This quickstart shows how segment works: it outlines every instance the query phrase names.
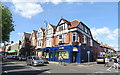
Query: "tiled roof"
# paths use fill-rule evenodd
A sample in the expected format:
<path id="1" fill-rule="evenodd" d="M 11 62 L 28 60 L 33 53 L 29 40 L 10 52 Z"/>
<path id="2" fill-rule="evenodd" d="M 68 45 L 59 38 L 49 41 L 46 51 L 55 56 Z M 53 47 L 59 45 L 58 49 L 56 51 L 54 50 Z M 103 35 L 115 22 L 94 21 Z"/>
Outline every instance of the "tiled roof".
<path id="1" fill-rule="evenodd" d="M 25 39 L 26 38 L 30 38 L 31 34 L 31 33 L 24 32 Z"/>
<path id="2" fill-rule="evenodd" d="M 33 30 L 33 34 L 35 35 L 35 38 L 37 38 L 37 34 L 36 36 L 37 32 L 36 30 Z"/>
<path id="3" fill-rule="evenodd" d="M 115 49 L 110 46 L 106 44 L 104 44 L 104 47 L 114 50 Z"/>
<path id="4" fill-rule="evenodd" d="M 62 19 L 62 20 L 69 24 L 71 24 L 71 22 L 63 18 Z"/>
<path id="5" fill-rule="evenodd" d="M 72 24 L 68 26 L 70 27 L 68 28 L 73 28 L 78 26 L 80 22 L 78 20 L 74 20 L 70 22 Z"/>
<path id="6" fill-rule="evenodd" d="M 49 24 L 53 27 L 51 28 L 56 28 L 56 26 L 51 24 Z"/>
<path id="7" fill-rule="evenodd" d="M 43 31 L 45 31 L 45 29 L 41 27 L 39 28 Z"/>

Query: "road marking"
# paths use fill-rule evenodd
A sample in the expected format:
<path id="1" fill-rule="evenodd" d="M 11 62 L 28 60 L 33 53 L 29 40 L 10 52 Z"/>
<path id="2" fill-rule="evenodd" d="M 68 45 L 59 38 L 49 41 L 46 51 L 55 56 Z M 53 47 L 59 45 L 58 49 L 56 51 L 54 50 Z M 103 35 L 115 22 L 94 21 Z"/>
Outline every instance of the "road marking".
<path id="1" fill-rule="evenodd" d="M 105 71 L 111 71 L 110 68 L 111 70 L 112 66 L 110 67 Z"/>
<path id="2" fill-rule="evenodd" d="M 79 71 L 74 69 L 73 69 L 69 69 L 73 71 Z"/>
<path id="3" fill-rule="evenodd" d="M 43 72 L 46 73 L 52 73 L 49 71 L 45 71 L 47 72 Z"/>
<path id="4" fill-rule="evenodd" d="M 7 71 L 3 71 L 3 73 L 9 73 Z"/>
<path id="5" fill-rule="evenodd" d="M 103 72 L 94 72 L 97 73 L 105 73 Z"/>

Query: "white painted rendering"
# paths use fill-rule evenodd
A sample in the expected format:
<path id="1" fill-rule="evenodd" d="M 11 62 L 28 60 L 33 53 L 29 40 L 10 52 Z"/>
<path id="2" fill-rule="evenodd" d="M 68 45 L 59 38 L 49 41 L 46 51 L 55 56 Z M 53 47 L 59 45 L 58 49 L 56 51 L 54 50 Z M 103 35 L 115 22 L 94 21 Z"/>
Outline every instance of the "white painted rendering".
<path id="1" fill-rule="evenodd" d="M 43 40 L 44 36 L 43 35 L 44 33 L 40 28 L 37 33 L 37 48 L 42 48 L 43 44 Z"/>

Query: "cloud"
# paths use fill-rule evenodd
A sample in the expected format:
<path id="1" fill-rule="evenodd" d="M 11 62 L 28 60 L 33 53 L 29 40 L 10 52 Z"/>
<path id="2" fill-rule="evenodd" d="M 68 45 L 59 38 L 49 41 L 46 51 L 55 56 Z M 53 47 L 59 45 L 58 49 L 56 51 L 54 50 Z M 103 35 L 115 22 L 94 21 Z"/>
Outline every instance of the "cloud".
<path id="1" fill-rule="evenodd" d="M 36 15 L 44 11 L 43 10 L 43 9 L 40 4 L 35 3 L 23 2 L 18 2 L 15 0 L 13 0 L 14 8 L 14 12 L 17 13 L 26 18 L 31 18 L 31 17 Z M 20 0 L 18 0 L 18 1 L 19 1 Z"/>
<path id="2" fill-rule="evenodd" d="M 12 2 L 14 5 L 14 9 L 15 13 L 17 13 L 26 18 L 30 18 L 34 16 L 43 12 L 43 8 L 41 6 L 41 3 L 52 3 L 56 5 L 62 2 L 70 2 L 68 3 L 77 2 L 91 2 L 92 5 L 94 3 L 92 2 L 97 2 L 108 1 L 108 0 L 101 0 L 103 1 L 99 0 L 28 0 L 30 1 L 26 0 L 1 0 L 1 2 Z M 109 3 L 111 1 L 119 1 L 117 0 L 109 0 Z M 40 3 L 40 4 L 36 4 L 39 3 Z"/>
<path id="3" fill-rule="evenodd" d="M 92 2 L 90 1 L 95 2 L 119 2 L 119 0 L 60 0 L 63 2 Z M 20 2 L 49 2 L 54 1 L 59 2 L 59 0 L 15 0 L 13 1 Z M 14 0 L 12 0 L 1 0 L 1 2 L 7 2 L 5 1 L 10 2 Z"/>
<path id="4" fill-rule="evenodd" d="M 105 40 L 113 40 L 118 39 L 118 30 L 120 29 L 116 29 L 112 31 L 107 27 L 102 27 L 104 28 L 97 28 L 99 29 L 95 28 L 92 28 L 91 31 L 94 39 L 96 39 L 100 40 L 101 38 L 99 37 L 104 37 Z"/>
<path id="5" fill-rule="evenodd" d="M 16 33 L 19 35 L 23 35 L 23 33 Z"/>

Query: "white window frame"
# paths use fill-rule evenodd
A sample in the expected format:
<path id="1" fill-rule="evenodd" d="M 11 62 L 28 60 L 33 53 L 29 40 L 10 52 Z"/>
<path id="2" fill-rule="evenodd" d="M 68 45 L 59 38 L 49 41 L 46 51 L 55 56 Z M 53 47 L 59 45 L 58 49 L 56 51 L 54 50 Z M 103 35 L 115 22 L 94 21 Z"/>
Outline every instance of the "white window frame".
<path id="1" fill-rule="evenodd" d="M 84 34 L 82 37 L 82 43 L 85 44 L 87 43 L 87 38 Z"/>
<path id="2" fill-rule="evenodd" d="M 72 42 L 78 42 L 78 33 L 77 32 L 73 32 L 72 37 Z M 75 40 L 73 40 L 73 38 L 75 35 Z"/>
<path id="3" fill-rule="evenodd" d="M 65 39 L 64 34 L 62 34 L 64 35 L 59 35 L 59 44 L 60 42 L 61 41 L 63 41 L 60 43 L 64 43 L 65 41 Z M 60 36 L 61 36 L 61 40 L 60 37 Z"/>
<path id="4" fill-rule="evenodd" d="M 93 46 L 93 41 L 94 40 L 90 39 L 90 46 Z"/>

